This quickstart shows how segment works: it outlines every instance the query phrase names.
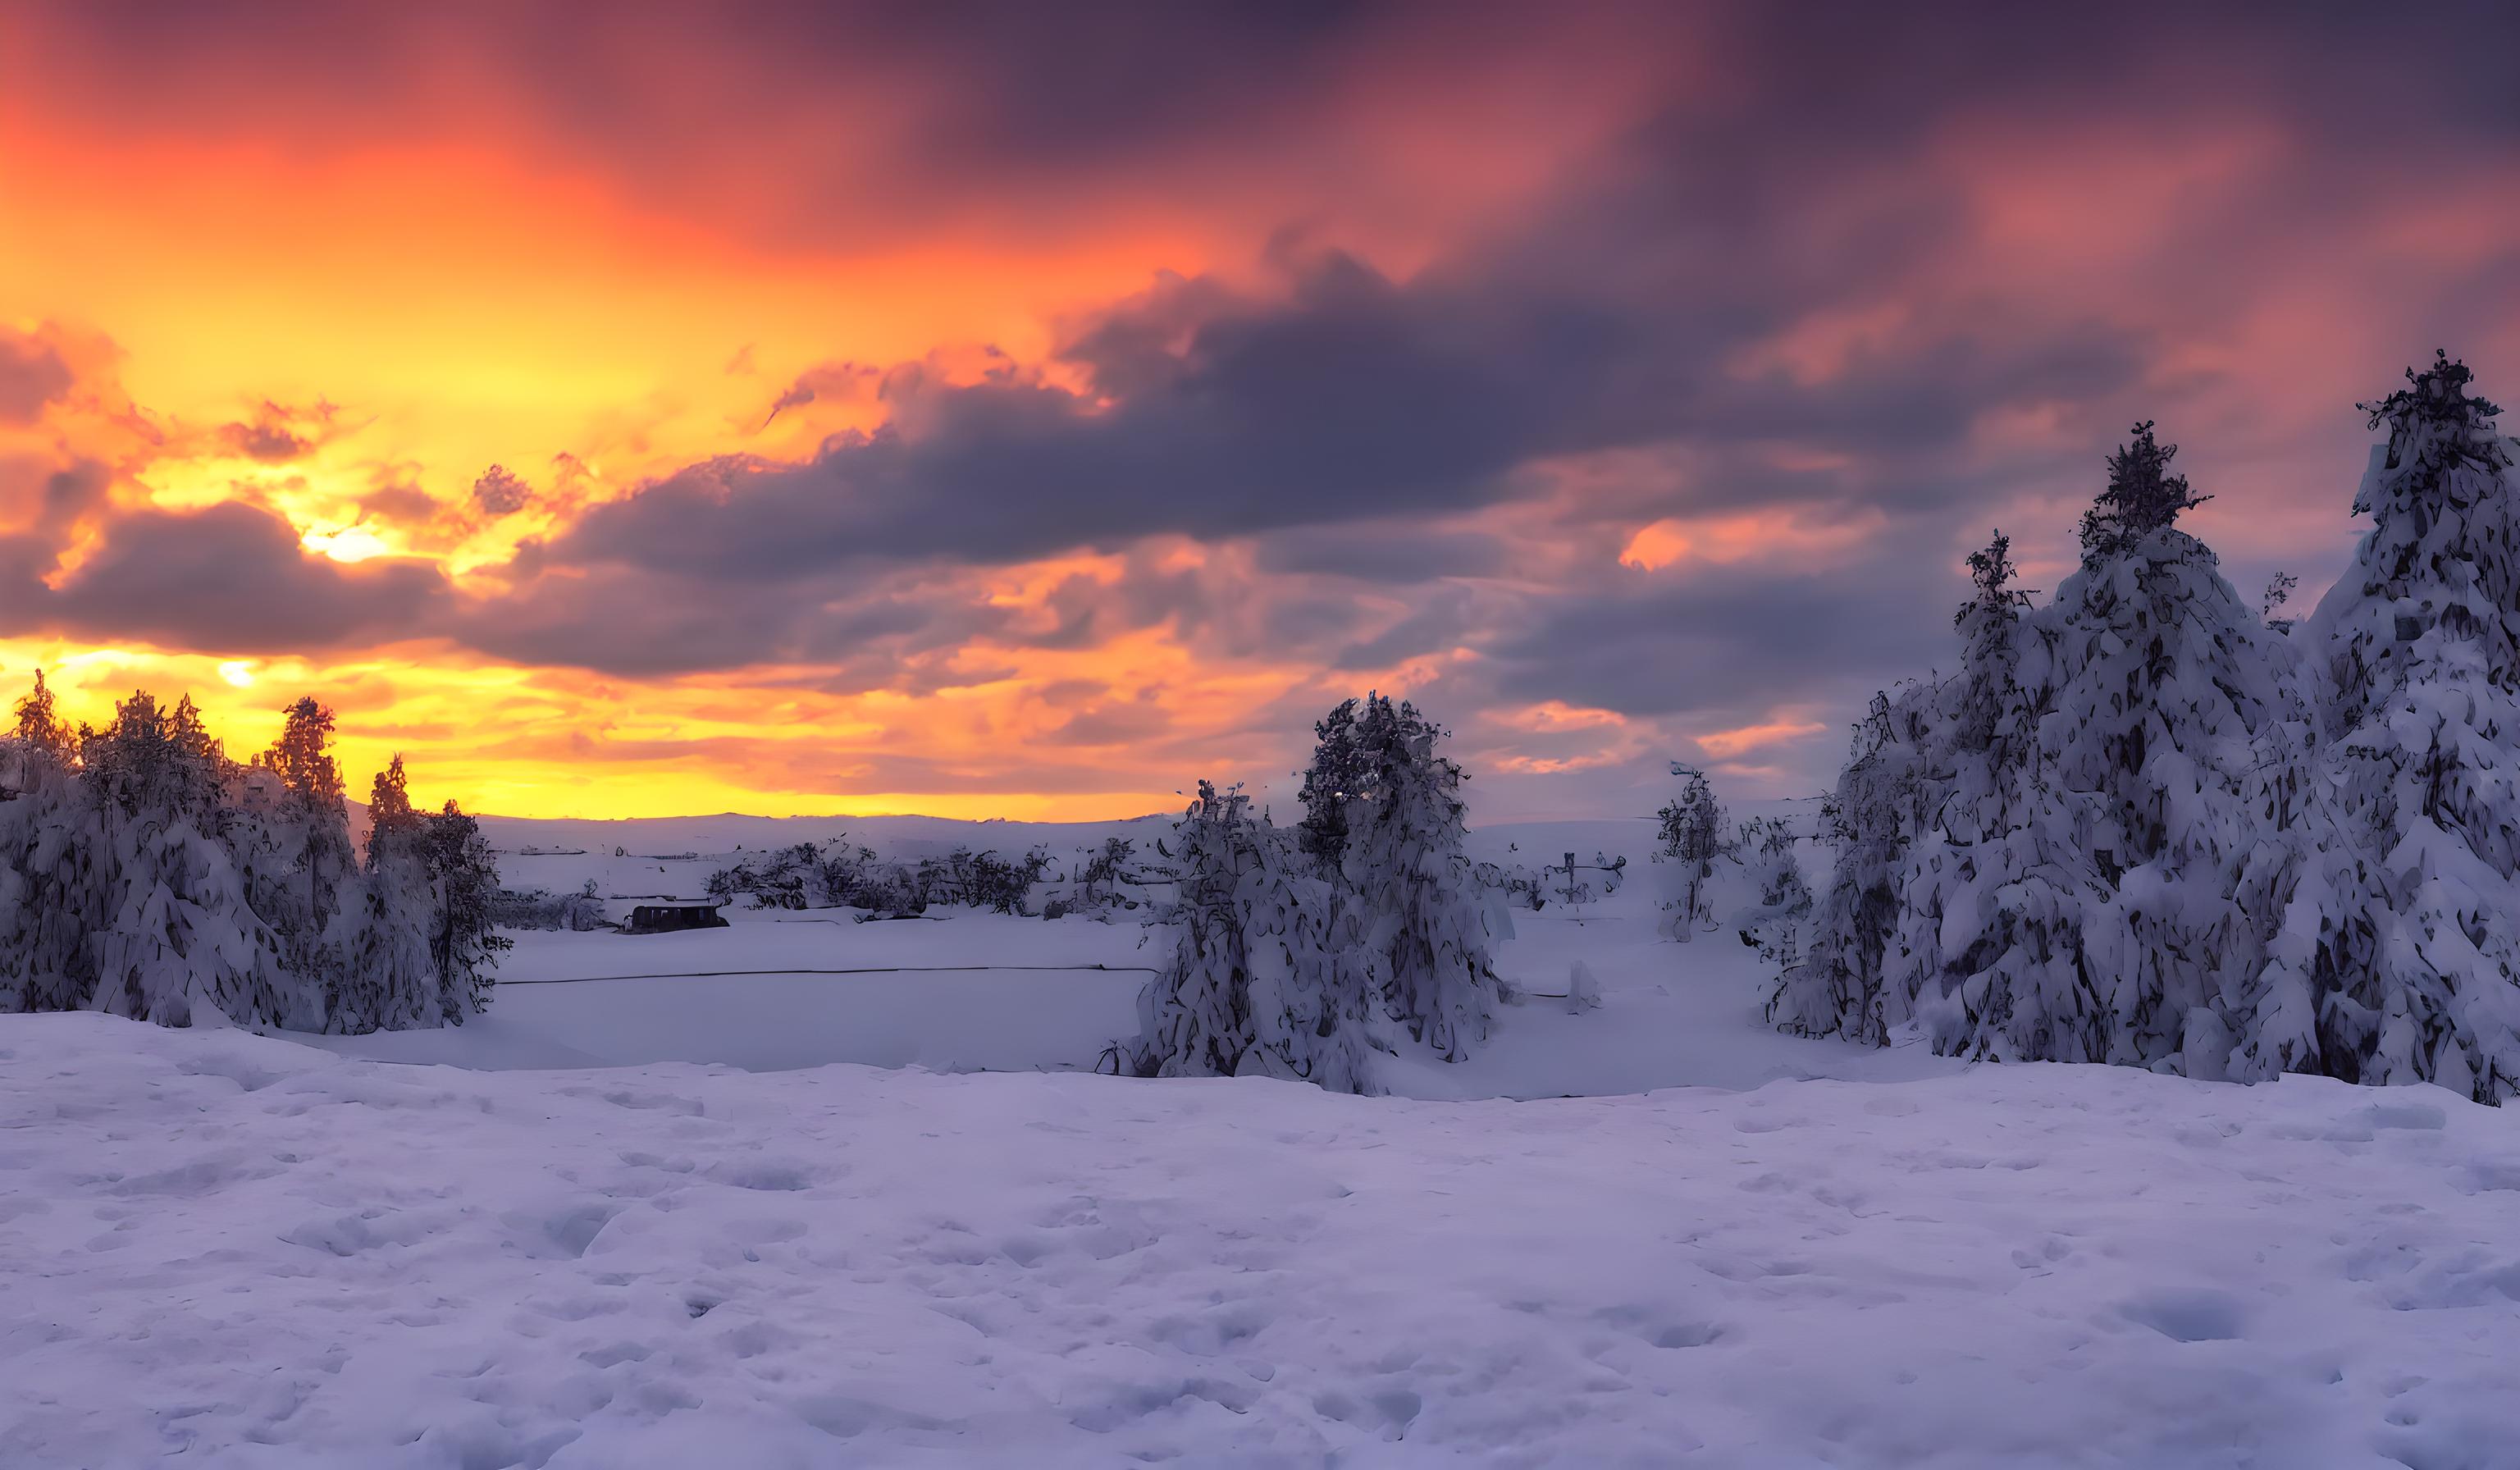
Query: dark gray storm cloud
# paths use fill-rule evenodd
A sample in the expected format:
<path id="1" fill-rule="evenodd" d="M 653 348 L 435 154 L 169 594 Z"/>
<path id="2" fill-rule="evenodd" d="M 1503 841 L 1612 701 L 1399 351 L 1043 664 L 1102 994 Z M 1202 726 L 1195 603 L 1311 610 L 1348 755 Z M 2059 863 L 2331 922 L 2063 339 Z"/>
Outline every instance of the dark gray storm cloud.
<path id="1" fill-rule="evenodd" d="M 1844 679 L 1876 687 L 1950 662 L 1954 575 L 1941 564 L 1941 547 L 1910 545 L 1894 555 L 1822 572 L 1748 566 L 1714 568 L 1681 579 L 1640 578 L 1608 590 L 1566 592 L 1534 607 L 1529 621 L 1496 639 L 1488 647 L 1498 691 L 1516 700 L 1557 699 L 1631 715 L 1712 715 L 1718 724 L 1759 713 L 1803 691 Z"/>
<path id="2" fill-rule="evenodd" d="M 662 677 L 756 665 L 827 665 L 815 687 L 837 692 L 896 687 L 919 661 L 942 655 L 1004 625 L 1005 614 L 955 587 L 928 585 L 907 574 L 878 580 L 833 578 L 760 586 L 607 566 L 543 572 L 523 578 L 514 590 L 470 597 L 442 625 L 449 635 L 486 653 L 528 665 L 577 666 L 623 677 Z"/>
<path id="3" fill-rule="evenodd" d="M 10 582 L 6 616 L 11 632 L 59 631 L 104 641 L 136 639 L 207 652 L 248 654 L 323 649 L 428 635 L 436 630 L 449 590 L 435 565 L 391 557 L 350 564 L 308 554 L 286 518 L 243 503 L 225 503 L 195 512 L 136 511 L 110 522 L 104 539 L 55 591 L 23 578 Z M 53 559 L 49 546 L 26 558 L 38 572 Z"/>

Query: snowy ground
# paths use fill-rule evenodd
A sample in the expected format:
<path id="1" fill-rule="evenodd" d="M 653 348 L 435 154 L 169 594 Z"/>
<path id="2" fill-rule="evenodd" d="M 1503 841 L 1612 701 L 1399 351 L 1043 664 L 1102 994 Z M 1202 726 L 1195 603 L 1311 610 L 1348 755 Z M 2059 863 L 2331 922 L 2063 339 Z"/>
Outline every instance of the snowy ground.
<path id="1" fill-rule="evenodd" d="M 1390 1065 L 1396 1098 L 1355 1099 L 1261 1081 L 1146 1083 L 1079 1074 L 1133 1020 L 1132 998 L 1166 946 L 1136 924 L 988 916 L 859 924 L 826 914 L 747 914 L 726 931 L 521 935 L 492 1012 L 460 1030 L 334 1040 L 171 1032 L 88 1015 L 0 1018 L 0 1466 L 751 1467 L 1222 1465 L 2520 1466 L 2520 1120 L 2427 1087 L 2376 1092 L 2307 1079 L 2248 1090 L 2089 1067 L 1962 1067 L 1912 1048 L 1871 1051 L 1778 1037 L 1758 1019 L 1762 967 L 1729 931 L 1664 939 L 1647 826 L 1633 823 L 1490 828 L 1473 845 L 1497 861 L 1628 852 L 1630 886 L 1582 914 L 1523 914 L 1499 965 L 1531 990 L 1560 990 L 1577 958 L 1600 979 L 1602 1009 L 1521 1004 L 1470 1063 Z M 509 858 L 513 882 L 689 897 L 731 854 L 828 834 L 841 824 L 500 824 L 502 845 L 581 849 Z M 903 820 L 855 826 L 887 852 L 1098 842 L 1105 829 L 982 827 Z"/>
<path id="2" fill-rule="evenodd" d="M 949 1076 L 850 1067 L 761 1073 L 682 1065 L 592 1072 L 487 1072 L 345 1060 L 286 1042 L 75 1016 L 0 1017 L 0 1458 L 14 1466 L 835 1466 L 1378 1465 L 2500 1466 L 2520 1460 L 2520 1138 L 2508 1118 L 2427 1088 L 2377 1093 L 2308 1079 L 2249 1090 L 2093 1068 L 1987 1068 L 1897 1086 L 1828 1082 L 1536 1102 L 1361 1100 L 1270 1082 L 1139 1083 L 1077 1075 Z"/>
<path id="3" fill-rule="evenodd" d="M 680 1060 L 772 1069 L 840 1062 L 960 1070 L 1090 1070 L 1108 1043 L 1136 1028 L 1135 997 L 1171 946 L 1136 918 L 1041 920 L 952 910 L 949 919 L 866 923 L 825 913 L 734 913 L 732 928 L 638 937 L 609 933 L 519 933 L 492 1011 L 461 1030 L 317 1040 L 344 1055 L 488 1067 L 564 1067 Z M 1759 1019 L 1768 972 L 1730 929 L 1674 944 L 1659 928 L 1668 869 L 1648 862 L 1653 826 L 1641 821 L 1511 824 L 1473 832 L 1472 855 L 1506 865 L 1627 856 L 1630 877 L 1620 891 L 1570 913 L 1563 905 L 1512 915 L 1517 934 L 1499 948 L 1499 970 L 1520 987 L 1560 996 L 1579 958 L 1599 981 L 1603 1007 L 1575 1015 L 1546 997 L 1506 1011 L 1494 1042 L 1463 1065 L 1395 1057 L 1384 1068 L 1392 1090 L 1419 1097 L 1598 1095 L 1684 1085 L 1751 1088 L 1776 1079 L 1822 1076 L 1886 1080 L 1942 1074 L 1952 1065 L 1915 1048 L 1869 1050 L 1781 1037 Z M 513 885 L 570 891 L 591 878 L 620 913 L 644 897 L 699 897 L 709 873 L 766 849 L 839 833 L 911 859 L 961 845 L 1017 854 L 1037 844 L 1062 856 L 1116 834 L 1149 845 L 1169 830 L 1160 821 L 1085 824 L 976 824 L 907 818 L 841 821 L 705 818 L 672 822 L 494 824 L 506 876 Z"/>

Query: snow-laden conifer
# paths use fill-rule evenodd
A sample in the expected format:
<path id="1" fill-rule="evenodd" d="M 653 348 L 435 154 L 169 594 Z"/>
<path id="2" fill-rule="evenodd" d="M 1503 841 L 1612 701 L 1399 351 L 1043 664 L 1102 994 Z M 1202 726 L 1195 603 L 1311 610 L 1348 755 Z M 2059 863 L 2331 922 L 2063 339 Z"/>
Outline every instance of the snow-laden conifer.
<path id="1" fill-rule="evenodd" d="M 1865 719 L 1857 723 L 1847 763 L 1823 811 L 1824 833 L 1837 850 L 1829 887 L 1819 904 L 1801 964 L 1784 968 L 1765 1007 L 1771 1023 L 1799 1036 L 1837 1036 L 1876 1046 L 1887 1040 L 1881 1001 L 1885 957 L 1901 915 L 1901 875 L 1938 788 L 1925 756 L 1936 728 L 1937 684 L 1903 685 L 1897 696 L 1877 692 Z"/>
<path id="2" fill-rule="evenodd" d="M 0 742 L 0 1011 L 82 1009 L 95 988 L 95 958 L 91 938 L 103 924 L 104 884 L 95 865 L 104 849 L 93 807 L 77 780 L 78 740 L 59 714 L 41 669 L 36 670 L 32 690 L 17 703 L 10 736 Z"/>
<path id="3" fill-rule="evenodd" d="M 2520 1091 L 2520 496 L 2511 445 L 2494 432 L 2495 405 L 2469 392 L 2470 371 L 2445 354 L 2387 398 L 2362 407 L 2388 438 L 2374 449 L 2354 507 L 2374 524 L 2301 634 L 2319 679 L 2318 730 L 2284 852 L 2292 869 L 2232 1063 L 2241 1076 L 2313 1070 L 2371 1083 L 2433 1081 L 2490 1102 Z"/>
<path id="4" fill-rule="evenodd" d="M 2148 422 L 2109 461 L 2110 481 L 2084 523 L 2084 563 L 2034 620 L 2039 637 L 2024 642 L 2020 673 L 2041 777 L 2071 799 L 2066 814 L 2108 894 L 2082 921 L 2083 965 L 2107 1002 L 2107 1060 L 2144 1066 L 2180 1066 L 2191 1019 L 2210 1037 L 2218 1030 L 2229 959 L 2247 950 L 2246 926 L 2232 898 L 2234 874 L 2249 842 L 2242 799 L 2262 731 L 2283 712 L 2278 646 L 2220 571 L 2213 553 L 2174 523 L 2181 512 L 2202 501 L 2170 467 L 2177 448 L 2158 442 Z"/>
<path id="5" fill-rule="evenodd" d="M 302 697 L 286 708 L 282 734 L 248 773 L 238 774 L 237 817 L 229 824 L 231 846 L 245 873 L 254 906 L 278 937 L 287 968 L 326 994 L 326 1015 L 362 1019 L 389 1008 L 365 975 L 349 972 L 335 920 L 358 896 L 344 891 L 358 882 L 357 857 L 348 829 L 343 781 L 330 747 L 335 714 L 311 697 Z"/>
<path id="6" fill-rule="evenodd" d="M 1931 771 L 1932 804 L 1896 878 L 1901 912 L 1895 941 L 1886 949 L 1879 1010 L 1887 1026 L 1916 1022 L 1938 1051 L 1983 1057 L 2100 1060 L 2110 1032 L 2101 989 L 2084 963 L 2082 928 L 2087 911 L 2106 896 L 2081 840 L 2088 803 L 2063 790 L 2033 737 L 2031 698 L 2019 681 L 2023 642 L 2041 633 L 2023 614 L 2031 597 L 2014 586 L 2009 538 L 2000 533 L 1967 559 L 1975 594 L 1955 617 L 1961 644 L 1959 673 L 1936 690 L 1938 718 L 1928 724 L 1920 763 Z"/>
<path id="7" fill-rule="evenodd" d="M 1357 705 L 1349 735 L 1357 754 L 1345 813 L 1341 873 L 1358 906 L 1366 943 L 1378 962 L 1388 1013 L 1446 1060 L 1460 1060 L 1486 1038 L 1503 988 L 1492 961 L 1493 945 L 1511 935 L 1510 919 L 1474 877 L 1465 851 L 1465 807 L 1459 793 L 1464 776 L 1460 766 L 1435 750 L 1446 732 L 1411 705 L 1376 693 Z"/>
<path id="8" fill-rule="evenodd" d="M 1295 830 L 1301 850 L 1334 871 L 1346 853 L 1348 805 L 1366 788 L 1372 777 L 1370 759 L 1358 742 L 1357 721 L 1371 704 L 1370 700 L 1345 699 L 1315 725 L 1317 741 L 1312 761 L 1303 775 L 1297 797 L 1306 811 Z"/>
<path id="9" fill-rule="evenodd" d="M 1256 1075 L 1309 1081 L 1334 1091 L 1376 1092 L 1368 1030 L 1378 988 L 1373 957 L 1363 944 L 1351 904 L 1297 850 L 1289 835 L 1254 818 L 1240 789 L 1221 793 L 1202 780 L 1196 799 L 1174 828 L 1171 853 L 1180 873 L 1166 918 L 1175 928 L 1175 949 L 1168 966 L 1140 994 L 1140 1035 L 1114 1046 L 1116 1068 L 1143 1076 Z"/>
<path id="10" fill-rule="evenodd" d="M 345 909 L 334 919 L 334 945 L 343 968 L 328 1029 L 348 1033 L 431 1026 L 441 1023 L 440 981 L 429 940 L 441 902 L 429 872 L 424 842 L 424 819 L 412 807 L 402 758 L 398 753 L 373 782 L 369 807 L 371 825 L 358 882 L 344 887 Z"/>
<path id="11" fill-rule="evenodd" d="M 495 857 L 475 819 L 465 813 L 450 798 L 439 812 L 422 817 L 419 845 L 435 899 L 430 931 L 430 954 L 439 984 L 437 1014 L 444 1023 L 461 1025 L 468 1015 L 483 1010 L 490 1002 L 499 956 L 514 947 L 514 941 L 496 931 L 495 907 L 501 889 Z"/>
<path id="12" fill-rule="evenodd" d="M 378 782 L 379 823 L 364 870 L 351 848 L 337 772 L 326 747 L 331 716 L 310 700 L 293 707 L 282 742 L 250 768 L 228 760 L 188 697 L 169 710 L 144 691 L 120 703 L 110 725 L 69 737 L 40 679 L 0 748 L 0 1009 L 94 1008 L 169 1025 L 240 1024 L 299 1029 L 358 1030 L 437 1024 L 478 1004 L 489 958 L 508 943 L 489 930 L 484 899 L 496 890 L 496 871 L 468 818 L 414 818 L 402 790 L 399 764 Z"/>
<path id="13" fill-rule="evenodd" d="M 89 938 L 94 958 L 95 987 L 84 1002 L 90 1008 L 171 1026 L 236 1023 L 305 1027 L 321 1018 L 306 988 L 286 965 L 277 937 L 255 912 L 229 852 L 216 838 L 223 759 L 188 698 L 168 712 L 144 692 L 118 704 L 113 723 L 82 741 L 82 780 L 89 808 L 87 824 L 69 838 L 89 844 L 101 921 Z"/>

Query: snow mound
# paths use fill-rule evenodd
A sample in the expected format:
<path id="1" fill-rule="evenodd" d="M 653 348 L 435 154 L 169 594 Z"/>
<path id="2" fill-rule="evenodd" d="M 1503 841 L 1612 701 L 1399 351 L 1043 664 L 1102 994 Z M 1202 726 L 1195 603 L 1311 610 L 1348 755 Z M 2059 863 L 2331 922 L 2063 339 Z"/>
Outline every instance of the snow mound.
<path id="1" fill-rule="evenodd" d="M 0 1017 L 0 1439 L 11 1464 L 402 1467 L 1317 1465 L 2506 1465 L 2520 1421 L 2507 1375 L 2520 1357 L 2520 1136 L 2512 1118 L 2430 1087 L 2383 1094 L 2298 1076 L 2251 1089 L 2095 1067 L 1993 1066 L 1893 1086 L 1826 1081 L 1524 1103 L 1362 1100 L 1268 1080 L 1142 1082 L 1078 1075 L 950 1076 L 840 1066 L 767 1074 L 687 1065 L 574 1072 L 490 1072 L 360 1061 L 237 1032 L 190 1033 L 77 1014 Z"/>

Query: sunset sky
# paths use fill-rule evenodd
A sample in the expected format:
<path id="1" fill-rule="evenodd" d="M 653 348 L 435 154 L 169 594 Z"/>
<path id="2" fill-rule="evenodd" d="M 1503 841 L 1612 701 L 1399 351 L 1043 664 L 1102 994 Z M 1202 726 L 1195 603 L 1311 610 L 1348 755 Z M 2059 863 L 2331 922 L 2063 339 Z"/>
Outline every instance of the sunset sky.
<path id="1" fill-rule="evenodd" d="M 1407 694 L 1452 727 L 1482 817 L 1649 811 L 1687 758 L 1741 798 L 1820 790 L 1872 689 L 1950 659 L 1962 554 L 2001 525 L 2041 590 L 2068 569 L 2074 520 L 2132 420 L 2158 419 L 2207 504 L 2190 520 L 2245 591 L 2289 568 L 2315 599 L 2346 555 L 2368 399 L 2438 345 L 2467 358 L 2489 397 L 2520 398 L 2520 33 L 2510 6 L 2219 8 L 1344 4 L 1075 6 L 0 4 L 0 683 L 45 671 L 76 719 L 138 688 L 195 694 L 235 751 L 260 748 L 299 692 L 337 707 L 353 786 L 399 749 L 419 796 L 518 816 L 883 812 L 1078 819 L 1168 810 L 1197 777 L 1249 780 L 1283 804 L 1320 710 L 1369 687 Z"/>

